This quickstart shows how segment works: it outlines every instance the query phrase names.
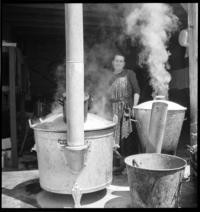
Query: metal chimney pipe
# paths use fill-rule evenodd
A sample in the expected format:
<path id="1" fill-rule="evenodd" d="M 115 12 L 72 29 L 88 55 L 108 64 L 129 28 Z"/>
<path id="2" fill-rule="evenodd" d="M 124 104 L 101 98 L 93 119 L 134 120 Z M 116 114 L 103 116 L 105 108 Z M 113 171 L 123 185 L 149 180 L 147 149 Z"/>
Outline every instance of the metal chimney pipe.
<path id="1" fill-rule="evenodd" d="M 84 59 L 83 36 L 83 13 L 82 4 L 65 4 L 65 22 L 66 54 L 66 103 L 65 108 L 66 106 L 67 128 L 67 142 L 69 146 L 80 146 L 84 145 Z"/>

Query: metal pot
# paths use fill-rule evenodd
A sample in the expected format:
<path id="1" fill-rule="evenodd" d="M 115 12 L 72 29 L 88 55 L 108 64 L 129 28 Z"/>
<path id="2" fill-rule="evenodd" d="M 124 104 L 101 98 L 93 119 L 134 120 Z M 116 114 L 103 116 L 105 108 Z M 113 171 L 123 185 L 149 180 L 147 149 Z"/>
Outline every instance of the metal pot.
<path id="1" fill-rule="evenodd" d="M 138 133 L 140 140 L 141 148 L 141 152 L 144 153 L 146 152 L 146 147 L 148 140 L 150 119 L 151 115 L 151 111 L 153 102 L 157 101 L 164 102 L 168 104 L 167 118 L 166 123 L 163 142 L 161 150 L 162 153 L 176 154 L 176 150 L 183 123 L 186 108 L 180 105 L 170 101 L 166 100 L 158 100 L 154 100 L 145 102 L 138 105 L 134 107 L 135 120 Z"/>
<path id="2" fill-rule="evenodd" d="M 33 125 L 29 119 L 30 127 L 34 129 L 34 136 L 36 144 L 36 147 L 38 162 L 40 183 L 41 187 L 47 191 L 63 194 L 72 194 L 75 202 L 76 207 L 80 206 L 80 201 L 82 193 L 88 193 L 100 190 L 105 188 L 112 183 L 113 148 L 114 142 L 114 133 L 116 122 L 108 121 L 94 114 L 88 113 L 87 121 L 84 124 L 84 135 L 87 148 L 82 151 L 71 151 L 67 143 L 67 124 L 63 122 L 63 116 L 61 112 L 56 118 L 49 118 L 50 121 L 44 121 Z M 80 160 L 83 164 L 83 167 L 78 172 L 74 172 L 71 166 L 76 166 L 76 161 L 74 161 L 74 154 L 80 154 Z"/>

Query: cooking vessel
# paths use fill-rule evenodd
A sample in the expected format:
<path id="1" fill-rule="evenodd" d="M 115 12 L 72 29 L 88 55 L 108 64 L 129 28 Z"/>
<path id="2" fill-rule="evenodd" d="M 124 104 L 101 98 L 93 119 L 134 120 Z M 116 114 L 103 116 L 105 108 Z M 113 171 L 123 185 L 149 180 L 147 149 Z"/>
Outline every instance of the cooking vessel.
<path id="1" fill-rule="evenodd" d="M 145 153 L 146 151 L 146 147 L 147 143 L 149 140 L 149 128 L 151 113 L 152 108 L 152 104 L 156 101 L 163 102 L 168 104 L 168 108 L 166 122 L 166 126 L 165 128 L 163 142 L 161 150 L 162 153 L 176 154 L 176 150 L 180 135 L 185 115 L 186 108 L 178 104 L 171 101 L 160 99 L 153 99 L 155 100 L 148 101 L 140 104 L 136 106 L 134 106 L 134 112 L 135 118 L 136 126 L 140 140 L 141 153 Z"/>

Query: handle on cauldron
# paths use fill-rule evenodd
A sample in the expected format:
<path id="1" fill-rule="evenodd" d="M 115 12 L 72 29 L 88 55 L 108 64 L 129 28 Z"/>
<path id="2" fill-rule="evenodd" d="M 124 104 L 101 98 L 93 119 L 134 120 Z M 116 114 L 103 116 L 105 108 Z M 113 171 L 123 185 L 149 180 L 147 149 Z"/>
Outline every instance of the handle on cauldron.
<path id="1" fill-rule="evenodd" d="M 34 128 L 38 123 L 32 124 L 31 121 L 32 123 L 31 119 L 28 119 L 28 121 L 30 128 Z"/>
<path id="2" fill-rule="evenodd" d="M 129 119 L 134 122 L 138 122 L 139 121 L 133 118 Z"/>
<path id="3" fill-rule="evenodd" d="M 30 119 L 28 119 L 28 121 L 30 128 L 33 128 L 40 123 L 44 122 L 43 121 L 40 117 L 39 120 L 40 121 L 34 124 L 32 124 L 32 120 Z"/>
<path id="4" fill-rule="evenodd" d="M 64 106 L 64 103 L 65 99 L 64 98 L 60 98 L 59 100 L 58 98 L 58 103 L 63 106 Z"/>
<path id="5" fill-rule="evenodd" d="M 60 147 L 63 147 L 67 145 L 67 140 L 65 139 L 58 139 L 58 142 L 57 142 Z"/>
<path id="6" fill-rule="evenodd" d="M 132 165 L 135 167 L 139 167 L 139 165 L 134 158 L 132 161 Z"/>
<path id="7" fill-rule="evenodd" d="M 57 142 L 57 146 L 59 150 L 63 152 L 66 145 L 66 139 L 58 139 Z M 61 154 L 61 155 L 63 159 L 66 166 L 68 166 L 68 163 L 64 155 L 64 153 Z"/>
<path id="8" fill-rule="evenodd" d="M 190 164 L 189 166 L 187 162 L 187 166 L 186 164 L 184 172 L 181 182 L 182 183 L 184 183 L 190 181 L 190 175 L 191 177 L 190 168 Z"/>

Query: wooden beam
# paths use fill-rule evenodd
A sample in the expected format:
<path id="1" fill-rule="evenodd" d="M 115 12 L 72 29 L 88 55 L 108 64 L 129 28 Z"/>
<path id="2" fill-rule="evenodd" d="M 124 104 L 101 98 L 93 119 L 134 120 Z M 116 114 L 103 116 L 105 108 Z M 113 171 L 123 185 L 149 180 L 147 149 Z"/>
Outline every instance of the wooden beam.
<path id="1" fill-rule="evenodd" d="M 63 3 L 55 4 L 57 3 L 50 4 L 46 3 L 46 4 L 35 3 L 33 4 L 30 3 L 26 4 L 7 4 L 7 6 L 17 7 L 30 8 L 41 9 L 41 8 L 46 9 L 59 10 L 63 10 L 64 12 L 64 5 Z"/>
<path id="2" fill-rule="evenodd" d="M 43 9 L 60 10 L 64 11 L 64 4 L 62 3 L 57 4 L 55 3 L 52 4 L 48 3 L 43 4 L 38 3 L 34 3 L 34 4 L 29 3 L 27 4 L 7 4 L 7 6 L 12 7 L 20 8 Z M 84 3 L 83 6 L 83 11 L 87 11 L 88 12 L 96 10 L 97 7 L 101 12 L 104 12 L 107 5 L 111 7 L 113 5 L 111 4 L 94 3 L 89 3 L 91 4 Z M 115 4 L 116 6 L 116 3 Z"/>
<path id="3" fill-rule="evenodd" d="M 56 23 L 58 24 L 52 23 L 48 23 L 42 22 L 38 23 L 30 22 L 9 22 L 11 26 L 11 27 L 20 28 L 35 28 L 34 31 L 36 28 L 49 29 L 47 28 L 52 29 L 59 29 L 63 28 L 64 30 L 64 23 Z"/>
<path id="4" fill-rule="evenodd" d="M 5 47 L 16 47 L 16 45 L 18 44 L 14 43 L 7 42 L 3 40 L 2 42 L 2 46 Z"/>
<path id="5" fill-rule="evenodd" d="M 64 30 L 64 22 L 62 21 L 57 22 L 57 23 L 53 21 L 46 21 L 34 22 L 36 21 L 31 22 L 30 20 L 22 20 L 24 21 L 16 20 L 12 20 L 8 22 L 6 23 L 8 23 L 12 26 L 10 27 L 19 27 L 23 28 L 27 27 L 34 28 L 47 28 L 58 29 L 63 28 Z M 90 26 L 95 28 L 100 27 L 100 22 L 89 19 L 84 19 L 84 27 L 86 27 Z M 109 28 L 110 26 L 108 21 L 104 26 Z M 116 26 L 111 26 L 114 27 L 118 27 Z"/>
<path id="6" fill-rule="evenodd" d="M 22 68 L 22 64 L 24 63 L 22 54 L 20 50 L 18 49 L 16 49 L 17 63 L 17 77 L 18 75 L 17 80 L 18 84 L 17 86 L 19 89 L 20 108 L 20 112 L 25 113 L 25 100 L 23 81 L 24 74 L 21 72 L 23 72 Z"/>
<path id="7" fill-rule="evenodd" d="M 54 36 L 59 35 L 57 36 L 64 35 L 65 33 L 64 29 L 61 28 L 57 29 L 52 29 L 54 28 L 50 29 L 50 28 L 48 29 L 37 28 L 37 30 L 34 28 L 16 28 L 15 30 L 17 35 L 21 36 L 26 35 L 31 35 L 35 36 L 39 35 L 50 36 Z"/>
<path id="8" fill-rule="evenodd" d="M 46 8 L 40 9 L 25 8 L 18 6 L 19 7 L 11 6 L 7 6 L 3 8 L 3 16 L 12 18 L 25 17 L 25 16 L 31 19 L 35 18 L 38 19 L 38 18 L 43 19 L 50 19 L 63 18 L 64 21 L 64 10 L 50 10 Z M 95 9 L 87 9 L 87 7 L 85 7 L 84 12 L 83 14 L 84 18 L 95 19 L 103 19 L 107 18 L 110 14 L 107 12 L 101 10 Z"/>
<path id="9" fill-rule="evenodd" d="M 9 92 L 10 102 L 9 100 L 10 106 L 10 127 L 11 139 L 12 147 L 11 152 L 12 158 L 11 156 L 12 163 L 12 167 L 14 168 L 18 168 L 18 153 L 17 149 L 18 145 L 17 136 L 16 117 L 16 87 L 15 83 L 16 67 L 16 48 L 14 47 L 9 47 Z"/>
<path id="10" fill-rule="evenodd" d="M 189 78 L 190 98 L 190 121 L 191 119 L 190 126 L 190 135 L 191 135 L 190 139 L 191 145 L 193 145 L 197 144 L 197 128 L 198 114 L 197 110 L 198 106 L 198 92 L 197 94 L 198 86 L 198 71 L 197 73 L 198 65 L 197 61 L 198 59 L 198 22 L 198 4 L 196 3 L 188 3 L 188 16 L 189 36 Z"/>
<path id="11" fill-rule="evenodd" d="M 32 16 L 23 14 L 17 15 L 18 14 L 13 14 L 9 16 L 5 16 L 3 21 L 6 22 L 16 25 L 25 25 L 29 26 L 34 25 L 43 25 L 45 28 L 45 25 L 54 25 L 56 26 L 57 24 L 62 25 L 60 24 L 64 25 L 64 14 L 63 16 L 59 16 L 53 17 L 49 15 L 50 16 L 43 16 L 37 15 L 37 17 Z M 89 15 L 84 15 L 83 20 L 84 18 L 84 24 L 89 25 L 97 25 L 101 22 L 103 22 L 107 25 L 109 26 L 110 24 L 110 19 L 109 21 L 108 17 L 104 16 L 104 18 L 97 17 L 95 16 L 93 17 Z"/>
<path id="12" fill-rule="evenodd" d="M 63 23 L 64 25 L 64 15 L 59 17 L 58 16 L 54 17 L 50 15 L 48 16 L 44 16 L 36 15 L 36 17 L 34 16 L 27 15 L 23 14 L 17 15 L 17 14 L 15 15 L 5 16 L 4 19 L 4 21 L 16 23 L 17 22 L 28 23 L 26 22 L 31 23 L 39 23 L 54 24 L 58 24 Z"/>
<path id="13" fill-rule="evenodd" d="M 17 27 L 17 25 L 14 29 L 17 35 L 21 36 L 24 35 L 46 35 L 50 36 L 63 35 L 65 34 L 64 27 L 62 27 L 54 28 L 53 26 L 48 28 L 49 27 L 44 27 L 40 26 L 36 27 Z M 86 30 L 91 30 L 93 33 L 96 29 L 100 28 L 100 25 L 93 23 L 86 24 L 85 22 L 84 27 L 84 32 L 88 31 Z M 109 26 L 104 26 L 104 29 L 108 29 L 111 27 Z M 117 30 L 118 29 L 117 27 L 113 28 L 113 29 Z"/>
<path id="14" fill-rule="evenodd" d="M 28 8 L 22 7 L 21 7 L 19 3 L 18 7 L 11 5 L 13 6 L 6 4 L 6 5 L 2 7 L 2 10 L 3 14 L 9 14 L 7 15 L 16 14 L 20 14 L 18 15 L 23 14 L 32 15 L 36 14 L 41 15 L 46 15 L 51 14 L 53 16 L 59 15 L 63 15 L 64 14 L 64 10 L 60 10 L 44 8 L 32 8 L 26 7 Z"/>
<path id="15" fill-rule="evenodd" d="M 50 12 L 53 14 L 64 14 L 64 4 L 33 4 L 27 3 L 29 4 L 5 4 L 4 7 L 5 8 L 9 11 L 12 12 L 19 12 L 28 13 L 41 12 L 43 11 L 44 13 L 49 12 Z M 94 4 L 83 4 L 83 15 L 92 15 L 93 17 L 97 16 L 102 17 L 103 14 L 103 16 L 107 13 L 108 15 L 108 12 L 104 10 L 105 6 L 103 7 L 99 7 L 95 6 L 94 8 Z M 95 5 L 97 5 L 96 2 Z"/>

